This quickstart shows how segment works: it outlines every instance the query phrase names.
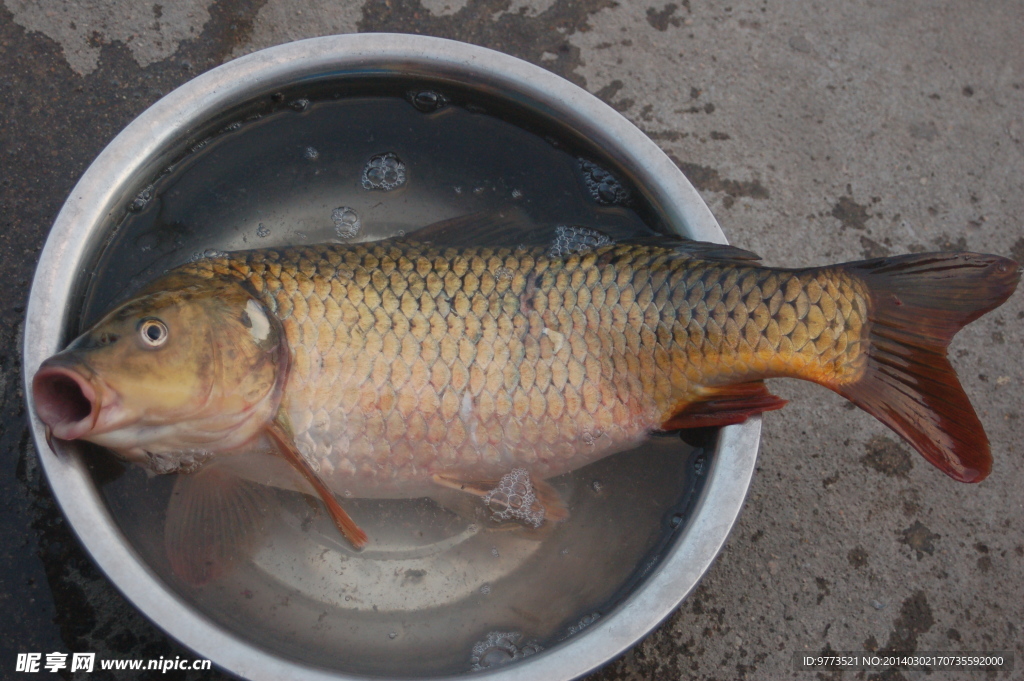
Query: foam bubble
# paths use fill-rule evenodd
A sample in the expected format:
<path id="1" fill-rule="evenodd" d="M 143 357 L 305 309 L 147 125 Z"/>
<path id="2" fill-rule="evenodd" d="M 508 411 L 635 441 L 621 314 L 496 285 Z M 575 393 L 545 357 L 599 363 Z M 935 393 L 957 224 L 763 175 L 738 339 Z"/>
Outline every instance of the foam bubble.
<path id="1" fill-rule="evenodd" d="M 256 231 L 256 235 L 261 238 L 264 238 L 270 235 L 270 231 L 263 223 L 259 223 Z"/>
<path id="2" fill-rule="evenodd" d="M 334 223 L 336 232 L 339 237 L 345 239 L 349 239 L 353 238 L 359 234 L 361 227 L 361 222 L 358 214 L 353 208 L 344 206 L 336 208 L 332 211 L 331 218 Z"/>
<path id="3" fill-rule="evenodd" d="M 404 185 L 406 181 L 406 165 L 393 151 L 373 156 L 363 169 L 361 180 L 363 188 L 367 190 L 375 190 L 390 191 Z"/>
<path id="4" fill-rule="evenodd" d="M 142 211 L 153 197 L 155 192 L 153 185 L 149 185 L 139 192 L 128 207 L 133 212 L 138 212 Z"/>
<path id="5" fill-rule="evenodd" d="M 484 496 L 484 502 L 487 508 L 491 510 L 493 519 L 500 522 L 514 520 L 536 528 L 543 524 L 545 512 L 543 507 L 538 501 L 527 471 L 522 468 L 515 468 L 501 478 L 497 486 Z"/>
<path id="6" fill-rule="evenodd" d="M 610 172 L 594 163 L 579 157 L 578 163 L 583 175 L 584 182 L 591 195 L 597 203 L 605 205 L 624 205 L 629 203 L 631 199 L 630 193 L 624 186 L 620 179 Z"/>
<path id="7" fill-rule="evenodd" d="M 318 159 L 320 155 L 318 150 L 311 146 L 304 149 L 303 155 L 306 160 L 314 161 Z"/>
<path id="8" fill-rule="evenodd" d="M 543 650 L 541 646 L 533 642 L 521 645 L 522 633 L 514 631 L 510 632 L 492 631 L 481 641 L 474 644 L 470 655 L 471 669 L 475 671 L 501 666 L 537 653 Z"/>
<path id="9" fill-rule="evenodd" d="M 581 254 L 613 243 L 609 237 L 599 231 L 580 226 L 558 225 L 555 230 L 555 238 L 548 250 L 548 258 L 564 258 L 574 254 Z"/>
<path id="10" fill-rule="evenodd" d="M 600 614 L 595 612 L 585 616 L 576 624 L 569 627 L 568 630 L 568 637 L 577 634 L 594 623 L 600 618 Z"/>

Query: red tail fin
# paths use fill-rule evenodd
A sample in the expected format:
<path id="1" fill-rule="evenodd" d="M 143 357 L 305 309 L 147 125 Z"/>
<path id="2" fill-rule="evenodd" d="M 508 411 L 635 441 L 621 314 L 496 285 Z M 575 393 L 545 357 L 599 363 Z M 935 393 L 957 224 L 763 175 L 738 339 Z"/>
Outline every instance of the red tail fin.
<path id="1" fill-rule="evenodd" d="M 1014 261 L 997 256 L 968 253 L 929 253 L 864 261 L 844 266 L 863 280 L 871 291 L 868 361 L 866 371 L 858 382 L 834 389 L 908 440 L 925 458 L 956 480 L 977 483 L 989 474 L 992 462 L 987 437 L 945 354 L 951 338 L 967 324 L 1000 305 L 1012 294 L 1020 278 L 1020 266 Z"/>

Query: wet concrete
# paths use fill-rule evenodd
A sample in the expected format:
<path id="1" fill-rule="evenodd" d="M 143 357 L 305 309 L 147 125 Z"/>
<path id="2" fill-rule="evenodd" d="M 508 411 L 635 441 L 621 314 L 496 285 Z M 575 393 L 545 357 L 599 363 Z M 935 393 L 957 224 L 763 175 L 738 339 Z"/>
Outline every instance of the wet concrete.
<path id="1" fill-rule="evenodd" d="M 15 652 L 87 651 L 118 658 L 188 655 L 132 609 L 94 568 L 68 530 L 40 473 L 25 424 L 19 360 L 22 316 L 37 255 L 63 200 L 88 164 L 120 129 L 165 92 L 234 56 L 287 40 L 350 31 L 407 31 L 466 40 L 525 58 L 582 85 L 627 116 L 670 154 L 703 194 L 733 243 L 761 254 L 770 265 L 799 266 L 949 247 L 1024 256 L 1024 16 L 1017 1 L 774 3 L 763 0 L 624 4 L 601 0 L 386 0 L 338 3 L 325 0 L 202 0 L 146 6 L 119 0 L 81 2 L 70 17 L 64 2 L 3 0 L 0 4 L 0 283 L 0 509 L 0 606 L 0 678 L 13 678 Z M 958 335 L 949 352 L 989 434 L 996 461 L 992 477 L 978 485 L 959 485 L 937 472 L 872 419 L 818 386 L 782 381 L 772 387 L 792 404 L 766 417 L 762 454 L 745 509 L 722 555 L 684 606 L 640 645 L 589 678 L 607 680 L 819 678 L 792 668 L 796 651 L 1013 650 L 1024 665 L 1024 517 L 1021 407 L 1024 402 L 1024 294 Z M 923 678 L 924 672 L 891 672 L 821 678 Z M 935 671 L 928 679 L 962 679 L 963 673 Z M 215 673 L 163 678 L 219 678 Z"/>

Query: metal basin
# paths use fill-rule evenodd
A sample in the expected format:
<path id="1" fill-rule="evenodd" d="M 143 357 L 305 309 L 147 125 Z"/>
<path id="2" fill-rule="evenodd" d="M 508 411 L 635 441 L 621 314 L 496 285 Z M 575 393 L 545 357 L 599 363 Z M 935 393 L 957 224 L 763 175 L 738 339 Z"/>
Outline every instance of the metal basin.
<path id="1" fill-rule="evenodd" d="M 125 217 L 131 209 L 144 210 L 155 178 L 209 139 L 204 131 L 232 128 L 231 120 L 248 103 L 270 99 L 275 93 L 332 83 L 396 79 L 479 94 L 492 102 L 504 102 L 551 124 L 595 151 L 627 178 L 661 226 L 697 240 L 725 242 L 720 228 L 699 195 L 663 152 L 623 117 L 585 91 L 537 67 L 494 51 L 445 40 L 405 35 L 367 34 L 312 39 L 260 51 L 206 73 L 163 98 L 125 129 L 92 164 L 66 202 L 47 241 L 32 288 L 25 334 L 24 363 L 27 377 L 77 333 L 96 295 L 91 283 L 111 267 L 111 246 L 124 236 Z M 260 554 L 237 579 L 270 579 L 285 593 L 300 593 L 313 576 L 303 573 L 313 561 L 293 559 L 329 549 L 334 568 L 369 575 L 381 565 L 402 565 L 403 574 L 426 579 L 409 597 L 399 597 L 386 582 L 364 592 L 362 605 L 346 606 L 334 589 L 306 590 L 300 598 L 356 616 L 372 601 L 374 621 L 345 633 L 315 639 L 320 651 L 291 641 L 258 609 L 230 612 L 231 601 L 192 592 L 173 581 L 141 533 L 126 529 L 118 503 L 98 485 L 83 448 L 63 444 L 55 455 L 47 446 L 40 423 L 32 416 L 33 434 L 52 490 L 78 536 L 103 571 L 136 606 L 173 637 L 230 672 L 249 679 L 461 678 L 471 671 L 459 672 L 425 663 L 395 671 L 380 661 L 389 655 L 387 638 L 401 645 L 400 622 L 390 625 L 387 613 L 416 606 L 440 623 L 452 599 L 465 603 L 513 568 L 535 567 L 540 581 L 551 562 L 535 544 L 511 541 L 502 555 L 513 562 L 462 584 L 454 596 L 430 587 L 439 571 L 450 570 L 448 548 L 457 545 L 464 554 L 489 550 L 477 526 L 435 522 L 420 543 L 397 539 L 355 560 L 326 533 L 310 546 L 307 528 L 293 522 L 302 511 L 281 520 L 285 536 L 299 540 L 278 542 L 278 554 Z M 598 667 L 639 641 L 678 606 L 709 566 L 726 539 L 745 497 L 756 458 L 761 421 L 756 418 L 722 429 L 699 461 L 698 484 L 684 514 L 671 517 L 654 557 L 649 554 L 627 570 L 597 619 L 591 618 L 508 665 L 479 660 L 473 679 L 572 679 Z M 542 616 L 558 589 L 550 584 L 533 592 L 523 607 Z M 566 529 L 598 555 L 607 535 L 595 532 Z M 201 253 L 206 244 L 187 242 L 179 250 Z M 371 517 L 381 502 L 366 500 L 361 510 Z M 482 624 L 482 631 L 501 631 L 500 622 Z M 630 466 L 629 458 L 598 466 Z M 375 631 L 380 642 L 356 640 Z M 440 639 L 423 643 L 428 649 L 446 645 Z M 582 498 L 581 510 L 602 505 Z M 368 660 L 359 661 L 352 651 L 365 650 Z M 377 536 L 388 537 L 388 526 L 380 525 Z M 391 504 L 384 516 L 408 501 Z M 628 535 L 629 526 L 613 530 Z"/>

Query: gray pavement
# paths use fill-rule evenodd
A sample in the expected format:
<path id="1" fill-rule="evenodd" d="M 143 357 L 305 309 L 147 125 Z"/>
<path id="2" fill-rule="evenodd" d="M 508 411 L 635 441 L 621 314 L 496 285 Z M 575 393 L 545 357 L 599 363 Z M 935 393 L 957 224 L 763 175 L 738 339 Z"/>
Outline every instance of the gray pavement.
<path id="1" fill-rule="evenodd" d="M 23 415 L 18 345 L 28 286 L 39 250 L 63 200 L 88 164 L 123 126 L 173 87 L 233 57 L 287 40 L 354 31 L 414 32 L 464 40 L 507 52 L 548 68 L 597 94 L 640 127 L 674 158 L 708 202 L 732 243 L 759 253 L 772 265 L 803 266 L 926 250 L 969 249 L 1024 258 L 1024 13 L 1020 0 L 807 1 L 730 0 L 639 3 L 607 0 L 225 0 L 181 0 L 152 5 L 121 0 L 0 0 L 0 406 L 0 612 L 0 678 L 14 678 L 14 653 L 87 650 L 118 658 L 187 654 L 136 613 L 92 566 L 67 529 L 39 472 Z M 766 416 L 761 457 L 746 506 L 721 556 L 683 607 L 641 644 L 592 676 L 592 681 L 673 679 L 964 678 L 964 672 L 896 672 L 832 675 L 793 671 L 792 653 L 853 650 L 1011 650 L 1018 656 L 1012 679 L 1024 676 L 1024 466 L 1021 409 L 1024 399 L 1024 294 L 1018 294 L 956 337 L 949 353 L 992 441 L 995 465 L 991 478 L 978 485 L 957 484 L 939 473 L 874 420 L 820 387 L 781 380 L 772 387 L 792 404 Z"/>

